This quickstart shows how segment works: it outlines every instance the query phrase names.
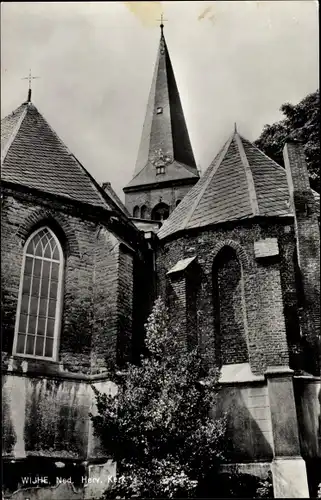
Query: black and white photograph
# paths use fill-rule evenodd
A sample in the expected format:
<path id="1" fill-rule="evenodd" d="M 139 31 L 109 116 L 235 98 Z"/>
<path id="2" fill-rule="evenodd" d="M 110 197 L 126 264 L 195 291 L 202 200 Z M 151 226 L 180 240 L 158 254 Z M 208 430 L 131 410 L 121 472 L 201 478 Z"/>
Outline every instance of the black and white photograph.
<path id="1" fill-rule="evenodd" d="M 2 500 L 71 500 L 267 498 L 321 498 L 320 198 L 319 11 L 316 0 L 184 1 L 3 2 L 1 6 L 1 338 L 2 360 Z"/>

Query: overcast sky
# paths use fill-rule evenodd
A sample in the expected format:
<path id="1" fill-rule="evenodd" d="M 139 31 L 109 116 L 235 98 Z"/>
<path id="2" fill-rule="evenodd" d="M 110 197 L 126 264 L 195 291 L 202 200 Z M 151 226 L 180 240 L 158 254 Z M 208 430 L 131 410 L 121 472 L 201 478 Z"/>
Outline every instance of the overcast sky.
<path id="1" fill-rule="evenodd" d="M 1 117 L 7 115 L 26 99 L 28 84 L 20 77 L 27 76 L 30 67 L 35 76 L 41 76 L 33 84 L 33 102 L 70 149 L 99 182 L 110 181 L 118 194 L 123 198 L 122 188 L 130 179 L 134 169 L 160 35 L 158 18 L 163 10 L 165 19 L 165 34 L 197 163 L 203 172 L 232 131 L 235 121 L 241 134 L 253 141 L 259 136 L 264 124 L 281 119 L 279 108 L 285 102 L 295 103 L 318 88 L 318 6 L 316 1 L 280 1 L 166 2 L 38 2 L 2 3 L 1 29 Z"/>

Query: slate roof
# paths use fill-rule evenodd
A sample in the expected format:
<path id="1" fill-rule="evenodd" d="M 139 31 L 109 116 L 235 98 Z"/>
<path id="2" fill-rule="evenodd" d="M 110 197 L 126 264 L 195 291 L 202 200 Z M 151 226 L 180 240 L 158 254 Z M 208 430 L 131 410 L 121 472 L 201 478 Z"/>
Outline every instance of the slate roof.
<path id="1" fill-rule="evenodd" d="M 115 204 L 127 217 L 131 217 L 131 214 L 130 214 L 125 206 L 116 193 L 113 189 L 110 182 L 104 182 L 102 188 L 108 195 Z"/>
<path id="2" fill-rule="evenodd" d="M 96 182 L 70 151 L 31 102 L 26 102 L 1 121 L 1 146 L 2 180 L 22 185 L 56 195 L 62 195 L 77 201 L 112 210 L 115 206 L 114 202 L 108 200 L 108 196 L 104 194 Z"/>
<path id="3" fill-rule="evenodd" d="M 199 176 L 192 149 L 176 82 L 165 38 L 162 31 L 158 52 L 147 108 L 138 155 L 133 178 L 124 190 L 130 187 L 181 179 L 192 178 L 197 179 Z M 166 168 L 166 174 L 156 175 L 156 166 L 152 163 L 160 150 L 172 160 Z M 156 110 L 161 110 L 160 114 Z"/>
<path id="4" fill-rule="evenodd" d="M 182 259 L 177 262 L 167 273 L 167 275 L 170 274 L 176 273 L 185 270 L 196 258 L 196 256 L 193 256 L 193 257 Z"/>
<path id="5" fill-rule="evenodd" d="M 289 194 L 285 170 L 247 140 L 234 132 L 215 158 L 203 176 L 198 182 L 188 193 L 159 230 L 158 235 L 160 239 L 164 238 L 179 231 L 231 221 L 251 218 L 257 216 L 286 216 L 291 215 Z"/>

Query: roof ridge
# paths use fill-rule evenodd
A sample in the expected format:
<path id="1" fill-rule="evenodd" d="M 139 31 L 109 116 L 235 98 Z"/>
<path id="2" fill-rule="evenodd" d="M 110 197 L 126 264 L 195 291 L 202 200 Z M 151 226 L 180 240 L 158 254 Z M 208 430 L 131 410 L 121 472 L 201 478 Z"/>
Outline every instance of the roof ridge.
<path id="1" fill-rule="evenodd" d="M 101 188 L 107 195 L 109 195 L 113 202 L 118 205 L 121 210 L 121 211 L 125 213 L 127 217 L 132 217 L 124 204 L 113 188 L 110 182 L 105 182 Z M 115 199 L 112 198 L 114 197 Z"/>
<path id="2" fill-rule="evenodd" d="M 25 106 L 13 132 L 12 133 L 10 139 L 8 140 L 6 145 L 1 153 L 1 163 L 3 163 L 14 140 L 15 139 L 18 132 L 27 113 L 27 106 Z M 6 116 L 4 119 L 7 118 Z"/>
<path id="3" fill-rule="evenodd" d="M 85 174 L 88 177 L 92 184 L 92 187 L 96 189 L 97 193 L 100 197 L 103 202 L 105 203 L 106 201 L 104 197 L 101 192 L 101 190 L 103 191 L 101 187 L 97 181 L 94 178 L 87 170 L 73 153 L 70 153 L 70 154 L 76 162 L 79 167 Z M 69 149 L 67 147 L 67 149 L 69 153 Z"/>
<path id="4" fill-rule="evenodd" d="M 40 113 L 38 109 L 34 106 L 36 110 L 40 115 L 43 119 L 49 128 L 50 130 L 55 136 L 59 142 L 59 144 L 63 147 L 70 157 L 72 157 L 75 161 L 80 170 L 82 170 L 87 176 L 91 182 L 93 188 L 95 188 L 101 200 L 105 203 L 106 201 L 100 191 L 100 186 L 82 164 L 66 145 L 42 114 Z M 98 190 L 97 188 L 98 185 Z"/>
<path id="5" fill-rule="evenodd" d="M 283 167 L 274 160 L 263 151 L 257 146 L 253 143 L 246 139 L 242 137 L 243 138 L 241 139 L 246 141 L 260 153 L 270 161 L 273 165 L 276 168 L 280 171 L 286 176 L 286 172 L 284 167 Z M 320 197 L 320 193 L 319 193 L 312 188 L 310 188 L 313 193 Z"/>
<path id="6" fill-rule="evenodd" d="M 243 165 L 246 177 L 249 194 L 251 207 L 252 207 L 253 215 L 259 215 L 259 208 L 257 199 L 255 186 L 254 179 L 252 173 L 251 167 L 247 158 L 244 148 L 242 140 L 239 134 L 236 132 L 234 135 L 236 144 L 240 155 L 242 165 Z"/>
<path id="7" fill-rule="evenodd" d="M 257 146 L 252 142 L 242 137 L 241 138 L 247 142 L 266 158 L 274 164 L 272 165 L 286 174 L 285 169 L 269 156 Z"/>
<path id="8" fill-rule="evenodd" d="M 208 177 L 204 178 L 204 183 L 199 192 L 194 203 L 188 212 L 187 216 L 184 219 L 182 224 L 183 228 L 187 225 L 191 218 L 201 199 L 209 183 L 212 179 L 222 162 L 224 158 L 226 153 L 232 142 L 234 137 L 234 133 L 226 142 L 222 149 L 218 159 L 216 161 L 213 166 L 213 168 Z"/>
<path id="9" fill-rule="evenodd" d="M 111 197 L 102 191 L 94 179 L 70 150 L 38 109 L 31 103 L 21 107 L 19 112 L 14 113 L 12 118 L 8 118 L 6 127 L 7 131 L 3 136 L 3 154 L 8 141 L 11 141 L 10 154 L 7 155 L 2 163 L 2 179 L 8 181 L 23 185 L 56 195 L 66 196 L 83 203 L 87 203 L 95 207 L 104 207 L 110 210 L 117 206 Z M 13 130 L 15 134 L 15 139 L 12 143 Z M 116 207 L 117 212 L 122 212 Z"/>

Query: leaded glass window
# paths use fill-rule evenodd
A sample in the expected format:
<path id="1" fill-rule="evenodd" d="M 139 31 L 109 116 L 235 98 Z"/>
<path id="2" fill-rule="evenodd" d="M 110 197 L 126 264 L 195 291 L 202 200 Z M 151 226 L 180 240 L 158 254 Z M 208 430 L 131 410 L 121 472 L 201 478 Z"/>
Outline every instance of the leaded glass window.
<path id="1" fill-rule="evenodd" d="M 13 352 L 20 355 L 50 359 L 56 358 L 59 327 L 62 306 L 61 301 L 62 289 L 63 255 L 62 248 L 55 234 L 47 227 L 42 227 L 32 234 L 28 239 L 25 245 L 16 321 L 14 347 Z"/>

